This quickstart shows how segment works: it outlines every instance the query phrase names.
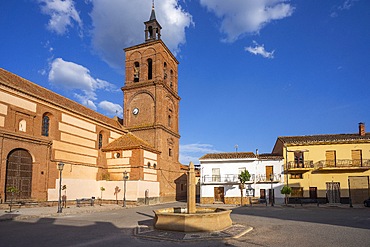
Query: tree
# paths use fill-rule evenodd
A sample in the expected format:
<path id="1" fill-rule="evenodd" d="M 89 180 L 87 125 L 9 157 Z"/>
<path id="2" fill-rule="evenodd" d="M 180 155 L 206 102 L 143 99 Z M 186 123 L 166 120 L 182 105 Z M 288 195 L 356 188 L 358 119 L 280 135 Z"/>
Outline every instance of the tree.
<path id="1" fill-rule="evenodd" d="M 19 192 L 19 191 L 16 187 L 12 186 L 11 186 L 9 187 L 8 187 L 6 191 L 10 193 L 11 193 L 12 197 L 11 195 L 11 200 L 9 206 L 10 207 L 9 212 L 12 212 L 12 206 L 13 202 L 14 194 Z"/>
<path id="2" fill-rule="evenodd" d="M 281 194 L 284 194 L 285 196 L 285 203 L 287 206 L 288 200 L 288 195 L 292 193 L 292 188 L 288 186 L 284 186 L 281 190 Z"/>
<path id="3" fill-rule="evenodd" d="M 238 176 L 238 178 L 240 183 L 239 185 L 241 193 L 241 207 L 243 204 L 243 190 L 245 186 L 245 183 L 250 180 L 251 175 L 250 174 L 248 171 L 249 170 L 245 170 L 241 172 Z"/>
<path id="4" fill-rule="evenodd" d="M 100 206 L 102 204 L 103 196 L 103 191 L 105 191 L 105 188 L 104 187 L 100 187 L 101 193 L 101 201 Z"/>

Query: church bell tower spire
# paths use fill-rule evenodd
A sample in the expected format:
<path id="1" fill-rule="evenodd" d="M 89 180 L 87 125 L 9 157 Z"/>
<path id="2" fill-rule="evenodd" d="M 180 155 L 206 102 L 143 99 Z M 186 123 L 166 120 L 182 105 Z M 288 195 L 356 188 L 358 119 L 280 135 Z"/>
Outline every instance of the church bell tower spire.
<path id="1" fill-rule="evenodd" d="M 156 19 L 156 17 L 154 5 L 154 0 L 152 2 L 152 8 L 150 17 L 148 21 L 143 23 L 145 24 L 145 42 L 148 42 L 161 39 L 161 31 L 162 27 L 161 26 Z"/>

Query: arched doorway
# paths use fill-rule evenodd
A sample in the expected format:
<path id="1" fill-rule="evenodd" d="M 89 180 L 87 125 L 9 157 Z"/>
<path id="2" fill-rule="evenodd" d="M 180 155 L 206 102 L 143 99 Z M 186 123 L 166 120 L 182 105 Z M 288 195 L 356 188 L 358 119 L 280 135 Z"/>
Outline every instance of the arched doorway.
<path id="1" fill-rule="evenodd" d="M 20 199 L 31 199 L 32 175 L 32 158 L 28 151 L 23 149 L 15 149 L 10 152 L 7 158 L 6 177 L 6 184 L 5 191 L 10 187 L 15 187 L 19 192 L 15 198 Z M 6 201 L 9 201 L 12 195 L 6 191 Z"/>

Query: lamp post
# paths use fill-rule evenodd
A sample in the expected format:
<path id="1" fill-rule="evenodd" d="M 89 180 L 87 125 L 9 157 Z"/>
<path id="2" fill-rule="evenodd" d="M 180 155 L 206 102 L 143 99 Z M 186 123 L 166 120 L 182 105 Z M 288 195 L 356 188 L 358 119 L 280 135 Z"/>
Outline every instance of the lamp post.
<path id="1" fill-rule="evenodd" d="M 127 173 L 127 171 L 125 171 L 123 172 L 124 188 L 124 192 L 123 203 L 123 207 L 127 208 L 126 207 L 126 182 L 128 178 Z"/>
<path id="2" fill-rule="evenodd" d="M 271 188 L 271 197 L 270 195 L 271 201 L 271 206 L 274 206 L 274 193 L 273 186 L 274 174 L 272 173 L 270 174 Z"/>
<path id="3" fill-rule="evenodd" d="M 57 213 L 62 213 L 61 198 L 62 181 L 62 172 L 64 167 L 64 163 L 60 162 L 57 165 L 57 167 L 59 171 L 59 194 L 58 205 L 58 209 Z"/>

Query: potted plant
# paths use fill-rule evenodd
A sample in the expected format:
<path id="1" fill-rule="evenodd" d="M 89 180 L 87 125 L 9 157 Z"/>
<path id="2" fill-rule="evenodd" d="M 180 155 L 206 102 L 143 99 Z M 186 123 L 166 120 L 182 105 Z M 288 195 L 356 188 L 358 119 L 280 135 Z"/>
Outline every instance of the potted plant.
<path id="1" fill-rule="evenodd" d="M 245 183 L 250 180 L 251 175 L 250 174 L 248 171 L 249 170 L 245 170 L 241 172 L 238 176 L 239 182 L 240 182 L 239 186 L 241 193 L 241 207 L 243 204 L 243 190 L 245 187 Z"/>

